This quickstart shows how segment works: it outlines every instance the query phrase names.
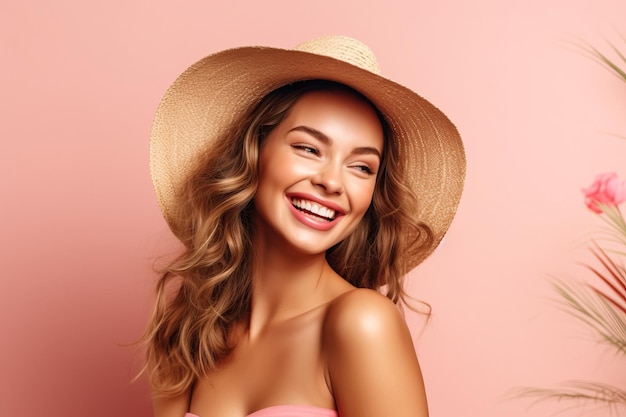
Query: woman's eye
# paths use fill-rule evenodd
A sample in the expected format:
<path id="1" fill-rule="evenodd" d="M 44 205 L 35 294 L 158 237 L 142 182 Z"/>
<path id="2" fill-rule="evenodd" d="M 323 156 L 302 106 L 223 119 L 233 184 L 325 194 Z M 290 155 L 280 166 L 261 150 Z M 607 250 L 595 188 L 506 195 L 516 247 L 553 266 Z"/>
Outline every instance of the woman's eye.
<path id="1" fill-rule="evenodd" d="M 356 169 L 362 172 L 370 175 L 374 174 L 374 172 L 369 166 L 365 165 L 358 165 L 354 167 L 356 168 Z"/>
<path id="2" fill-rule="evenodd" d="M 315 148 L 307 145 L 294 145 L 294 149 L 295 148 L 302 151 L 306 153 L 314 154 L 315 155 L 319 155 L 319 151 Z"/>

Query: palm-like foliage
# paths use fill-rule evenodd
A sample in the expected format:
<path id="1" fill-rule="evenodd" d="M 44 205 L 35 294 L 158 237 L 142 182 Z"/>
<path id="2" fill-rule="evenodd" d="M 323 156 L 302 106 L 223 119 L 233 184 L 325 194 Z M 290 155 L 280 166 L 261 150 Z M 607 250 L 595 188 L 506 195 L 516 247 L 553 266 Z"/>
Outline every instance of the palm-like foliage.
<path id="1" fill-rule="evenodd" d="M 595 333 L 600 341 L 614 348 L 618 353 L 626 355 L 626 269 L 621 261 L 624 255 L 609 252 L 595 242 L 590 249 L 600 266 L 585 265 L 587 269 L 591 272 L 595 282 L 581 281 L 569 283 L 562 279 L 554 279 L 553 285 L 560 298 L 560 303 L 565 310 L 589 326 Z M 520 394 L 540 399 L 550 399 L 574 401 L 572 406 L 584 403 L 592 403 L 597 407 L 585 409 L 587 411 L 596 410 L 604 415 L 608 412 L 615 415 L 626 415 L 626 390 L 603 383 L 586 381 L 569 381 L 556 388 L 535 388 L 522 390 Z"/>
<path id="2" fill-rule="evenodd" d="M 586 266 L 598 280 L 598 283 L 568 283 L 563 280 L 556 280 L 552 283 L 557 292 L 561 296 L 563 305 L 567 311 L 591 327 L 599 337 L 601 342 L 605 342 L 614 347 L 619 353 L 626 354 L 626 270 L 623 264 L 618 264 L 615 255 L 611 255 L 596 243 L 590 249 L 601 267 L 588 265 Z"/>
<path id="3" fill-rule="evenodd" d="M 608 43 L 611 49 L 617 58 L 613 59 L 609 58 L 607 55 L 591 45 L 587 43 L 584 43 L 578 46 L 593 59 L 597 61 L 604 66 L 620 79 L 626 82 L 626 72 L 622 66 L 622 65 L 626 64 L 626 57 L 614 44 Z"/>
<path id="4" fill-rule="evenodd" d="M 596 382 L 582 381 L 569 381 L 554 389 L 548 388 L 541 388 L 525 389 L 521 391 L 521 396 L 528 396 L 537 398 L 537 401 L 548 400 L 567 401 L 571 409 L 575 408 L 580 411 L 589 413 L 594 412 L 604 416 L 608 415 L 623 416 L 626 402 L 626 391 L 610 385 Z"/>

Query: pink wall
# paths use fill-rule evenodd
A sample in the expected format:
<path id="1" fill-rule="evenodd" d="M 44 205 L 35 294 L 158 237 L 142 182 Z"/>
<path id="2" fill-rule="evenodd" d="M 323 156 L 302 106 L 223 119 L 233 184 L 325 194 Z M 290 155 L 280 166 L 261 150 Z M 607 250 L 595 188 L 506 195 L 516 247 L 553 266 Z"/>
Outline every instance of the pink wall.
<path id="1" fill-rule="evenodd" d="M 129 380 L 137 365 L 135 348 L 124 346 L 139 336 L 149 311 L 153 277 L 151 264 L 172 242 L 153 197 L 148 168 L 148 137 L 152 115 L 165 88 L 189 63 L 212 51 L 250 43 L 288 47 L 314 36 L 334 33 L 355 36 L 377 51 L 384 73 L 429 97 L 455 121 L 465 139 L 469 163 L 466 189 L 457 219 L 440 250 L 413 274 L 412 293 L 434 305 L 434 316 L 424 332 L 415 316 L 411 320 L 425 374 L 432 416 L 540 416 L 556 407 L 551 404 L 527 410 L 528 402 L 504 399 L 509 389 L 523 385 L 546 385 L 573 377 L 615 381 L 619 376 L 610 353 L 593 343 L 584 329 L 554 306 L 546 275 L 576 274 L 583 241 L 600 223 L 583 208 L 580 190 L 600 171 L 615 170 L 625 177 L 626 143 L 605 133 L 625 133 L 624 86 L 594 63 L 569 48 L 566 42 L 580 38 L 603 46 L 602 35 L 617 42 L 626 12 L 626 2 L 615 0 L 535 0 L 524 2 L 440 0 L 435 2 L 319 0 L 309 3 L 283 0 L 210 2 L 205 1 L 113 0 L 108 2 L 4 0 L 0 6 L 0 122 L 0 263 L 3 272 L 0 296 L 0 416 L 146 416 L 150 414 L 144 380 L 132 385 Z"/>

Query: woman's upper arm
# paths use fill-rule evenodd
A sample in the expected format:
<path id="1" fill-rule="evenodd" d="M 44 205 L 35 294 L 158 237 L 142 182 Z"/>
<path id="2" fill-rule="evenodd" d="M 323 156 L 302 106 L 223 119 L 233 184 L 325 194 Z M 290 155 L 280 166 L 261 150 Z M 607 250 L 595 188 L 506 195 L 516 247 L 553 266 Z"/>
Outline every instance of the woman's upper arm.
<path id="1" fill-rule="evenodd" d="M 403 318 L 394 304 L 382 295 L 370 290 L 356 290 L 338 299 L 329 310 L 324 329 L 324 347 L 327 358 L 329 379 L 338 409 L 342 417 L 377 417 L 389 415 L 396 417 L 428 417 L 428 411 L 422 376 L 409 331 Z"/>
<path id="2" fill-rule="evenodd" d="M 183 417 L 189 409 L 190 397 L 191 391 L 180 396 L 174 397 L 153 397 L 153 407 L 154 417 Z"/>

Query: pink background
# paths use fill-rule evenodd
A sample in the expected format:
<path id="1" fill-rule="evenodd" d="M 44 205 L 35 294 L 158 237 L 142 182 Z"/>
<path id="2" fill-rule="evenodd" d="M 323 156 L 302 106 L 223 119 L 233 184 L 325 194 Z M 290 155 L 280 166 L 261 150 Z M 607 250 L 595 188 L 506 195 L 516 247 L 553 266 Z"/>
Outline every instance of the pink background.
<path id="1" fill-rule="evenodd" d="M 626 134 L 624 86 L 595 63 L 573 50 L 567 43 L 581 38 L 606 49 L 603 37 L 620 43 L 626 2 L 615 0 L 534 0 L 523 2 L 492 0 L 386 1 L 322 0 L 303 2 L 282 0 L 210 2 L 206 1 L 112 0 L 107 2 L 3 0 L 0 6 L 0 143 L 0 257 L 2 288 L 0 292 L 0 416 L 149 416 L 150 406 L 144 379 L 131 385 L 130 378 L 138 368 L 137 347 L 127 346 L 140 335 L 150 309 L 153 283 L 152 262 L 171 248 L 173 241 L 157 207 L 148 171 L 148 137 L 153 113 L 164 90 L 185 67 L 206 54 L 228 47 L 255 44 L 289 47 L 320 34 L 346 34 L 367 42 L 378 55 L 384 73 L 430 98 L 455 121 L 464 138 L 469 162 L 466 188 L 455 223 L 436 254 L 412 274 L 411 294 L 431 302 L 435 313 L 424 331 L 417 317 L 409 316 L 423 367 L 432 416 L 542 416 L 563 406 L 549 402 L 529 410 L 529 401 L 506 398 L 511 389 L 521 386 L 545 386 L 572 378 L 618 382 L 622 374 L 612 353 L 594 342 L 584 327 L 556 308 L 546 277 L 585 275 L 575 262 L 583 258 L 585 241 L 602 223 L 583 207 L 580 190 L 599 172 L 615 170 L 625 177 L 626 143 L 610 134 Z"/>

